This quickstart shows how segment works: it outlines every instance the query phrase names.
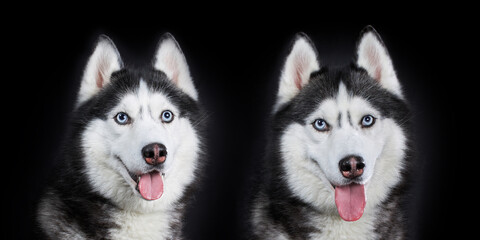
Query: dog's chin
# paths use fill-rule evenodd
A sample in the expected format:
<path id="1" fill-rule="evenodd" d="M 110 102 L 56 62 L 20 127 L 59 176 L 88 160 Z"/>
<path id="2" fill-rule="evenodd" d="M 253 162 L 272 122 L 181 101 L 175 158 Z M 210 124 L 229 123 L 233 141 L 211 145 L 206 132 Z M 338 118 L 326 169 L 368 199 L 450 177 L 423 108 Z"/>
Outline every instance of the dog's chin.
<path id="1" fill-rule="evenodd" d="M 159 199 L 163 195 L 164 185 L 164 179 L 165 174 L 161 168 L 155 168 L 153 167 L 143 172 L 135 172 L 130 170 L 119 156 L 115 156 L 119 162 L 123 165 L 124 171 L 121 171 L 121 174 L 124 178 L 127 183 L 131 186 L 132 190 L 142 198 L 146 200 L 151 201 Z"/>

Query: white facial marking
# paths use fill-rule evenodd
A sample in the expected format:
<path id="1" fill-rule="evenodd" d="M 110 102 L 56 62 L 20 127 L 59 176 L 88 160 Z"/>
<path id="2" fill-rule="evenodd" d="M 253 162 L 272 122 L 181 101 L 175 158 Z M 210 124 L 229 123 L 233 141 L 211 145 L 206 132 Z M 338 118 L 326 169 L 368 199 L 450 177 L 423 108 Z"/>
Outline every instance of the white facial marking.
<path id="1" fill-rule="evenodd" d="M 344 84 L 340 83 L 337 96 L 333 99 L 328 99 L 323 101 L 317 110 L 307 117 L 307 122 L 313 122 L 317 119 L 324 119 L 330 126 L 330 131 L 325 133 L 316 131 L 307 125 L 309 140 L 312 144 L 308 145 L 308 157 L 316 161 L 323 170 L 330 182 L 334 185 L 343 185 L 347 182 L 339 170 L 339 161 L 343 158 L 350 155 L 354 155 L 362 157 L 365 161 L 366 166 L 362 178 L 362 183 L 367 182 L 371 176 L 375 162 L 382 149 L 383 138 L 382 133 L 382 120 L 376 121 L 375 125 L 370 128 L 363 128 L 359 125 L 364 115 L 371 115 L 381 119 L 380 114 L 366 101 L 359 97 L 354 97 L 350 96 Z"/>
<path id="2" fill-rule="evenodd" d="M 194 179 L 193 173 L 197 165 L 197 158 L 200 150 L 198 137 L 190 121 L 180 115 L 178 108 L 163 94 L 159 92 L 152 92 L 145 82 L 141 79 L 138 89 L 121 97 L 119 103 L 109 112 L 106 120 L 96 119 L 89 124 L 84 132 L 82 144 L 85 153 L 87 169 L 92 186 L 101 194 L 112 200 L 122 208 L 138 211 L 147 211 L 163 209 L 167 207 L 181 196 L 186 185 Z M 164 193 L 160 199 L 153 201 L 147 201 L 141 198 L 136 189 L 136 182 L 132 180 L 130 174 L 142 174 L 152 169 L 144 160 L 141 153 L 141 148 L 151 143 L 160 143 L 166 146 L 168 154 L 161 172 L 164 174 Z M 131 124 L 121 125 L 115 122 L 114 118 L 119 111 L 128 114 L 131 120 Z M 165 110 L 171 111 L 175 117 L 170 123 L 161 122 L 161 113 Z"/>
<path id="3" fill-rule="evenodd" d="M 305 125 L 294 123 L 288 126 L 281 138 L 281 150 L 286 177 L 290 188 L 303 199 L 333 214 L 337 214 L 334 198 L 334 192 L 331 185 L 343 185 L 348 183 L 348 179 L 343 177 L 339 168 L 339 161 L 347 155 L 357 155 L 364 159 L 365 166 L 363 174 L 359 180 L 361 184 L 366 184 L 367 198 L 367 209 L 383 200 L 389 188 L 398 182 L 402 165 L 403 153 L 406 147 L 404 135 L 400 127 L 392 119 L 386 118 L 368 102 L 359 96 L 353 96 L 349 94 L 344 84 L 340 83 L 337 95 L 333 98 L 326 99 L 319 104 L 318 108 L 307 117 Z M 311 124 L 317 119 L 323 119 L 329 124 L 330 130 L 326 132 L 317 131 Z M 362 118 L 366 115 L 370 115 L 376 118 L 375 124 L 368 128 L 362 128 L 361 124 Z"/>

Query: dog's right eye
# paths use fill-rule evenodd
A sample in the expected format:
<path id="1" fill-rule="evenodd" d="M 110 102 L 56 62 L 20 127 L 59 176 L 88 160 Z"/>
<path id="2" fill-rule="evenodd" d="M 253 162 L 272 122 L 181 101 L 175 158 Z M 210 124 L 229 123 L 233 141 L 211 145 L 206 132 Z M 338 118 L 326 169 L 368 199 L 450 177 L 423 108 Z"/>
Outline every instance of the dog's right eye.
<path id="1" fill-rule="evenodd" d="M 325 132 L 323 131 L 328 131 L 330 128 L 328 124 L 325 120 L 321 119 L 316 119 L 312 124 L 313 127 L 318 131 Z"/>
<path id="2" fill-rule="evenodd" d="M 120 125 L 125 125 L 130 123 L 131 122 L 130 118 L 127 114 L 123 112 L 120 112 L 116 114 L 114 118 L 115 122 Z"/>

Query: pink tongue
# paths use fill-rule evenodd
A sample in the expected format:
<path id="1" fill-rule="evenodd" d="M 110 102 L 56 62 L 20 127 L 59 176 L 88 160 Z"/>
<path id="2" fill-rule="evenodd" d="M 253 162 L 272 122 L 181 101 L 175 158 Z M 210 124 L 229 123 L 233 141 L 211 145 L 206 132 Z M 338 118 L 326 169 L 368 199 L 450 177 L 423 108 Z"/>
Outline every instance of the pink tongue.
<path id="1" fill-rule="evenodd" d="M 138 188 L 141 195 L 144 199 L 149 200 L 154 200 L 158 199 L 162 196 L 163 192 L 163 180 L 161 174 L 157 171 L 152 171 L 154 172 L 147 173 L 140 176 L 140 179 L 138 184 Z"/>
<path id="2" fill-rule="evenodd" d="M 355 221 L 359 219 L 363 214 L 366 203 L 364 185 L 358 184 L 352 184 L 344 186 L 337 186 L 335 189 L 335 201 L 337 208 L 339 214 L 342 219 L 346 221 Z"/>

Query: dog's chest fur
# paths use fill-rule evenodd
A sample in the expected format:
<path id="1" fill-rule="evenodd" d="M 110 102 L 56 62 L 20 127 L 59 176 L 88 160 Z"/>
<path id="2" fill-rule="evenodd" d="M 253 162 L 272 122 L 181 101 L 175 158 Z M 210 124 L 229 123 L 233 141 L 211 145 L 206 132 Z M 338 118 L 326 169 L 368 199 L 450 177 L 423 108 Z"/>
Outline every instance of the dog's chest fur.
<path id="1" fill-rule="evenodd" d="M 364 215 L 360 220 L 353 222 L 347 222 L 342 220 L 339 216 L 329 215 L 319 215 L 311 218 L 311 224 L 318 227 L 322 231 L 314 232 L 310 233 L 310 239 L 351 239 L 351 236 L 355 236 L 356 239 L 378 239 L 374 231 L 374 218 L 370 215 Z"/>
<path id="2" fill-rule="evenodd" d="M 121 227 L 112 229 L 111 228 L 110 235 L 112 239 L 180 239 L 180 234 L 173 229 L 171 225 L 180 224 L 177 216 L 173 216 L 170 214 L 163 212 L 141 213 L 126 211 L 118 211 L 114 216 L 115 222 Z"/>

